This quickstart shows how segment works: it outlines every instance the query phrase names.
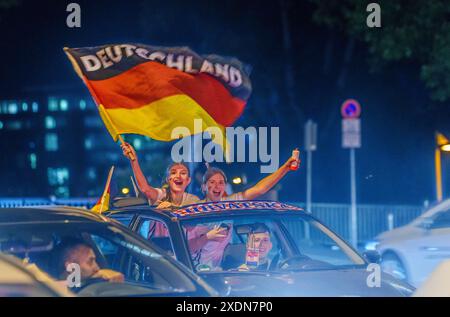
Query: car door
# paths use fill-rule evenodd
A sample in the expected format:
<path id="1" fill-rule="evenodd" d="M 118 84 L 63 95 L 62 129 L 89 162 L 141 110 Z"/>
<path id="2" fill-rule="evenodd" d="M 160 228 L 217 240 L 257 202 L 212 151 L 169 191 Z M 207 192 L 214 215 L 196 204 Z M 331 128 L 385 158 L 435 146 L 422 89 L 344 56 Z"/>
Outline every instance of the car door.
<path id="1" fill-rule="evenodd" d="M 416 240 L 418 253 L 420 257 L 417 262 L 421 266 L 420 270 L 422 274 L 419 278 L 419 283 L 423 282 L 426 278 L 436 267 L 442 261 L 450 258 L 450 209 L 436 214 L 436 215 L 431 223 L 423 230 L 422 237 Z"/>
<path id="2" fill-rule="evenodd" d="M 136 228 L 136 232 L 141 236 L 164 251 L 167 254 L 175 258 L 176 258 L 176 255 L 173 242 L 167 225 L 164 221 L 155 217 L 145 216 L 139 217 L 138 223 Z"/>

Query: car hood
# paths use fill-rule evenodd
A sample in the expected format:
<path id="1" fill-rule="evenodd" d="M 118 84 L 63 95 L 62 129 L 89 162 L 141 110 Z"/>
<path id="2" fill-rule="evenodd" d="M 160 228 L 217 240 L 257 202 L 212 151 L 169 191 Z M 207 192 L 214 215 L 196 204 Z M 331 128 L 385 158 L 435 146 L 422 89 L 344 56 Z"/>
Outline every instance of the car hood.
<path id="1" fill-rule="evenodd" d="M 247 272 L 214 272 L 200 273 L 207 283 L 216 288 L 222 295 L 233 296 L 261 296 L 280 297 L 301 296 L 334 297 L 338 296 L 349 297 L 387 297 L 410 296 L 415 289 L 407 284 L 397 280 L 388 274 L 381 273 L 381 280 L 380 287 L 369 287 L 367 281 L 371 273 L 363 269 L 350 269 L 348 270 L 329 270 L 275 273 Z M 224 292 L 228 287 L 228 292 Z"/>
<path id="2" fill-rule="evenodd" d="M 421 233 L 422 229 L 416 226 L 409 224 L 411 225 L 407 225 L 400 227 L 399 227 L 390 231 L 387 231 L 380 234 L 375 239 L 381 243 L 385 243 L 383 242 L 387 241 L 402 240 L 411 238 L 412 237 L 416 236 Z"/>

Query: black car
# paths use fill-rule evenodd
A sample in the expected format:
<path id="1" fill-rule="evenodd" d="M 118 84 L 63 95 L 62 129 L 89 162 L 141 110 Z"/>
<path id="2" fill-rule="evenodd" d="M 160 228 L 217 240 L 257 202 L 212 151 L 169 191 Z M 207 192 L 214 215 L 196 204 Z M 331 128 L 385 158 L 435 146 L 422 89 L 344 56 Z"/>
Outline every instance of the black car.
<path id="1" fill-rule="evenodd" d="M 0 252 L 13 255 L 35 265 L 41 270 L 49 274 L 56 280 L 60 279 L 58 271 L 62 263 L 56 263 L 57 257 L 55 253 L 60 244 L 71 239 L 75 239 L 88 245 L 95 252 L 96 261 L 101 269 L 108 269 L 122 273 L 125 278 L 125 282 L 108 282 L 99 278 L 87 280 L 84 284 L 70 289 L 81 296 L 216 296 L 217 292 L 184 266 L 170 257 L 159 252 L 149 243 L 116 221 L 83 209 L 67 207 L 37 207 L 35 208 L 8 208 L 0 209 Z"/>
<path id="2" fill-rule="evenodd" d="M 410 285 L 401 282 L 379 270 L 377 254 L 367 254 L 362 256 L 312 215 L 295 206 L 273 201 L 236 201 L 201 203 L 170 210 L 163 210 L 125 200 L 116 201 L 114 208 L 105 214 L 129 226 L 132 230 L 158 246 L 160 250 L 174 257 L 200 276 L 223 295 L 238 296 L 410 296 L 414 290 Z M 208 240 L 208 232 L 213 229 L 224 234 L 219 240 Z M 267 240 L 266 246 L 259 249 L 252 248 L 252 243 L 261 237 Z"/>
<path id="3" fill-rule="evenodd" d="M 42 272 L 33 265 L 31 264 L 27 264 L 15 257 L 10 255 L 0 253 L 0 298 L 7 297 L 63 297 L 74 296 L 69 290 L 54 282 L 53 279 L 43 276 Z"/>

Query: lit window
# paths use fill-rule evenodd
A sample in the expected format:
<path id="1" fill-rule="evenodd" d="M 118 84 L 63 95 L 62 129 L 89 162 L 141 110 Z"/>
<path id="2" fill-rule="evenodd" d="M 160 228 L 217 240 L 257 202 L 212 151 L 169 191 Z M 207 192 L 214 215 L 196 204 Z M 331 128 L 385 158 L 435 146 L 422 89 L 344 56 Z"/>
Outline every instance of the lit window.
<path id="1" fill-rule="evenodd" d="M 93 180 L 94 180 L 98 177 L 97 176 L 95 168 L 91 167 L 92 168 L 88 168 L 87 173 L 87 175 L 88 179 Z"/>
<path id="2" fill-rule="evenodd" d="M 28 104 L 24 102 L 23 104 L 22 102 L 22 111 L 25 111 L 23 112 L 28 111 Z"/>
<path id="3" fill-rule="evenodd" d="M 66 185 L 69 179 L 69 172 L 68 168 L 48 168 L 47 173 L 48 177 L 48 181 L 51 186 L 60 185 Z"/>
<path id="4" fill-rule="evenodd" d="M 92 128 L 102 127 L 103 125 L 101 118 L 97 115 L 98 116 L 89 116 L 84 118 L 84 123 L 85 127 Z"/>
<path id="5" fill-rule="evenodd" d="M 66 186 L 60 186 L 55 189 L 55 194 L 57 197 L 61 197 L 68 198 L 69 196 L 69 188 Z"/>
<path id="6" fill-rule="evenodd" d="M 21 121 L 11 121 L 7 123 L 7 128 L 10 130 L 18 130 L 22 129 L 23 125 Z"/>
<path id="7" fill-rule="evenodd" d="M 36 169 L 37 165 L 37 157 L 35 153 L 32 153 L 29 155 L 30 165 L 32 169 Z"/>
<path id="8" fill-rule="evenodd" d="M 16 114 L 18 111 L 18 105 L 15 103 L 10 103 L 8 106 L 8 113 L 12 114 Z"/>
<path id="9" fill-rule="evenodd" d="M 48 110 L 51 111 L 57 111 L 58 109 L 58 103 L 57 99 L 53 98 L 49 98 L 48 101 Z"/>
<path id="10" fill-rule="evenodd" d="M 2 129 L 4 125 L 2 121 L 0 121 L 0 129 Z"/>
<path id="11" fill-rule="evenodd" d="M 8 106 L 6 102 L 5 101 L 2 105 L 2 113 L 8 113 Z"/>
<path id="12" fill-rule="evenodd" d="M 141 139 L 134 139 L 133 141 L 133 145 L 136 150 L 140 150 L 142 147 L 142 143 Z"/>
<path id="13" fill-rule="evenodd" d="M 80 100 L 79 105 L 79 106 L 81 110 L 85 110 L 86 108 L 86 101 L 84 100 Z"/>
<path id="14" fill-rule="evenodd" d="M 45 119 L 45 125 L 46 129 L 52 129 L 56 128 L 56 123 L 55 119 L 51 116 L 46 116 Z"/>
<path id="15" fill-rule="evenodd" d="M 88 138 L 86 140 L 85 138 L 84 146 L 85 144 L 85 149 L 92 149 L 93 144 L 92 139 Z"/>
<path id="16" fill-rule="evenodd" d="M 32 111 L 34 112 L 38 112 L 38 107 L 39 109 L 38 104 L 39 103 L 34 102 L 32 104 Z"/>
<path id="17" fill-rule="evenodd" d="M 68 109 L 68 101 L 64 99 L 60 100 L 60 110 L 63 111 L 67 111 Z"/>
<path id="18" fill-rule="evenodd" d="M 47 151 L 57 151 L 58 149 L 58 137 L 56 133 L 47 133 L 45 137 L 45 147 Z"/>

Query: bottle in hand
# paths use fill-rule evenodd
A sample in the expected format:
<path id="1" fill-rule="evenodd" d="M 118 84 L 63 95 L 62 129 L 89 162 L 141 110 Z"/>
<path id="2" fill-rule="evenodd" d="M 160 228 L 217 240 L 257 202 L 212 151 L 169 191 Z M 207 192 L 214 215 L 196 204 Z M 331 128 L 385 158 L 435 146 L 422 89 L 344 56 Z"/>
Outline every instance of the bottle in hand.
<path id="1" fill-rule="evenodd" d="M 292 162 L 290 166 L 290 170 L 296 171 L 299 167 L 299 163 L 298 161 L 299 157 L 299 153 L 300 153 L 298 149 L 294 149 L 292 153 L 292 157 L 296 159 L 296 161 Z"/>

